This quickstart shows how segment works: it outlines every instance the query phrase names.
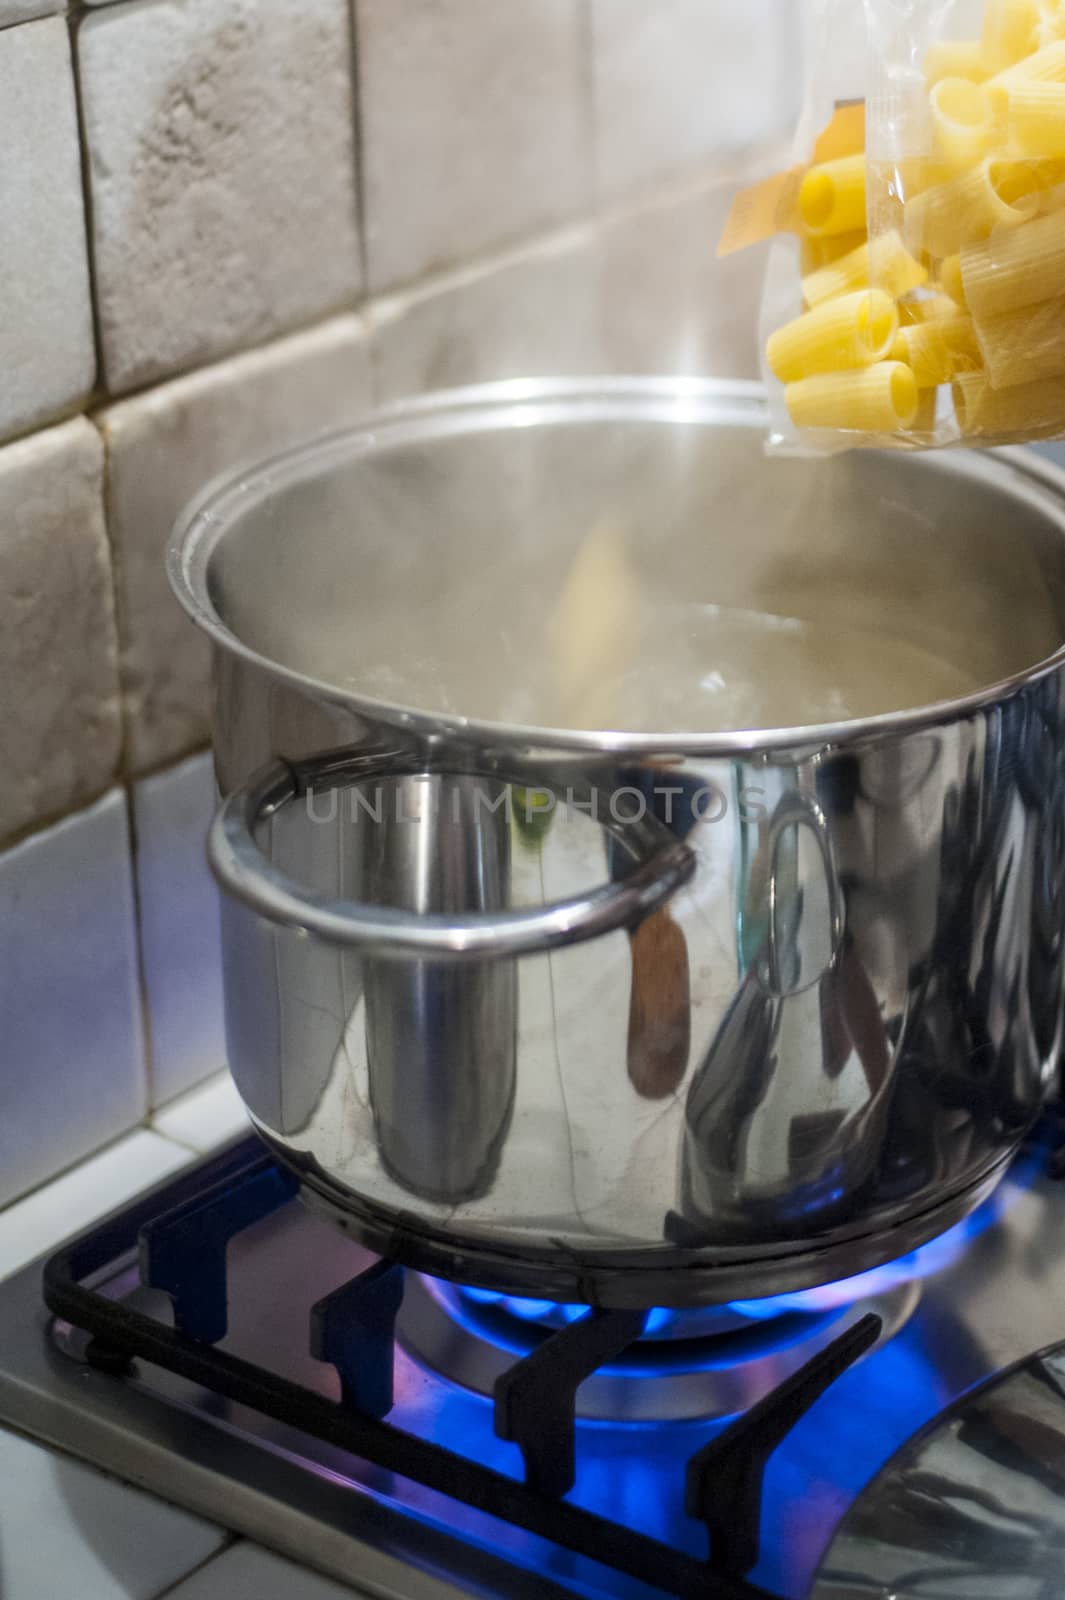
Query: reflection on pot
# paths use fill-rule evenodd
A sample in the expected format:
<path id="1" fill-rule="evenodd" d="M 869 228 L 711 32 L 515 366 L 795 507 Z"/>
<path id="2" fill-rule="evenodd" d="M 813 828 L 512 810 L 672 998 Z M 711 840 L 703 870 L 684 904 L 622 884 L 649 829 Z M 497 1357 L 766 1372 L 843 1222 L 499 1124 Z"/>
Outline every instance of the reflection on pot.
<path id="1" fill-rule="evenodd" d="M 503 959 L 461 964 L 411 958 L 365 962 L 366 1040 L 370 1093 L 381 1158 L 391 1175 L 413 1194 L 448 1204 L 474 1197 L 489 1187 L 512 1111 L 516 1066 L 518 1002 L 516 964 Z M 510 830 L 504 786 L 469 777 L 419 774 L 395 779 L 395 798 L 380 823 L 364 828 L 363 878 L 357 898 L 421 914 L 495 912 L 507 909 L 510 895 Z"/>

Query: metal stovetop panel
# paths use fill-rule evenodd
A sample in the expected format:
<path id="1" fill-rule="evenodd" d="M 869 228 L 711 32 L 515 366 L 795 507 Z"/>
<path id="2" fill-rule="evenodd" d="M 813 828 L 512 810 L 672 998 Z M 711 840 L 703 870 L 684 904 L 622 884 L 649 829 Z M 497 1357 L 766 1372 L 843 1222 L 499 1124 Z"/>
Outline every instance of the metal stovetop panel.
<path id="1" fill-rule="evenodd" d="M 336 1577 L 395 1600 L 438 1600 L 457 1595 L 545 1596 L 553 1593 L 645 1598 L 651 1591 L 338 1451 L 333 1451 L 140 1362 L 134 1379 L 119 1379 L 91 1370 L 60 1349 L 41 1303 L 39 1262 L 0 1287 L 0 1420 Z M 866 1275 L 857 1292 L 872 1296 L 909 1278 L 920 1288 L 916 1311 L 893 1338 L 840 1378 L 787 1439 L 767 1470 L 765 1537 L 755 1582 L 788 1598 L 806 1596 L 835 1529 L 864 1486 L 914 1433 L 974 1386 L 1061 1338 L 1065 1323 L 1065 1261 L 1061 1247 L 1065 1189 L 1042 1174 L 1041 1155 L 1022 1160 L 979 1214 L 903 1263 Z M 229 1345 L 333 1396 L 336 1375 L 306 1355 L 306 1313 L 311 1301 L 370 1259 L 360 1248 L 295 1204 L 233 1241 L 230 1264 L 237 1286 Z M 579 1424 L 580 1478 L 571 1498 L 704 1558 L 706 1533 L 683 1513 L 683 1465 L 715 1426 L 690 1422 L 617 1424 Z M 425 1372 L 401 1352 L 397 1359 L 395 1421 L 511 1474 L 521 1470 L 516 1449 L 495 1438 L 489 1401 Z M 114 1276 L 113 1290 L 134 1291 L 135 1267 L 127 1261 Z"/>

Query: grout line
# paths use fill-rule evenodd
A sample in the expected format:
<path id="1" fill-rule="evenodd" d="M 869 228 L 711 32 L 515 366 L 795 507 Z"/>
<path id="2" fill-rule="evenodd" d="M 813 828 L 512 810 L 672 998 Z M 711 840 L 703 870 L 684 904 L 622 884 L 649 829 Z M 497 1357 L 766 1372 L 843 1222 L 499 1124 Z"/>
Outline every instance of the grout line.
<path id="1" fill-rule="evenodd" d="M 80 69 L 80 31 L 82 18 L 80 13 L 68 13 L 67 18 L 81 176 L 82 210 L 95 361 L 95 382 L 85 405 L 90 409 L 104 389 L 104 366 L 95 251 L 95 237 L 92 174 Z"/>
<path id="2" fill-rule="evenodd" d="M 220 1546 L 190 1568 L 174 1581 L 153 1595 L 150 1600 L 164 1600 L 178 1593 L 184 1585 L 202 1573 L 221 1557 L 240 1543 L 245 1542 L 228 1530 L 219 1529 L 225 1534 Z M 141 1490 L 148 1493 L 152 1491 Z"/>
<path id="3" fill-rule="evenodd" d="M 82 415 L 99 427 L 98 416 L 103 410 L 153 394 L 182 379 L 193 378 L 224 363 L 269 350 L 285 340 L 315 332 L 341 316 L 355 316 L 366 320 L 368 336 L 374 320 L 403 300 L 429 298 L 493 270 L 515 264 L 534 254 L 565 250 L 585 234 L 589 238 L 617 224 L 678 204 L 710 188 L 754 179 L 760 171 L 769 171 L 787 157 L 778 144 L 756 147 L 725 163 L 717 161 L 680 169 L 670 177 L 656 179 L 618 199 L 577 214 L 550 228 L 517 235 L 420 275 L 383 287 L 374 294 L 356 294 L 306 320 L 276 331 L 261 340 L 222 351 L 199 363 L 174 369 L 148 381 L 112 394 L 99 384 L 76 404 L 0 438 L 0 449 L 32 437 L 47 428 Z"/>
<path id="4" fill-rule="evenodd" d="M 103 1144 L 84 1153 L 61 1168 L 0 1204 L 0 1215 L 21 1205 L 68 1177 L 94 1160 L 117 1151 L 123 1143 L 139 1134 L 147 1132 L 171 1146 L 184 1152 L 189 1150 L 188 1146 L 151 1126 L 144 1119 L 117 1132 Z M 153 1177 L 147 1186 L 160 1180 Z"/>
<path id="5" fill-rule="evenodd" d="M 154 1042 L 145 964 L 143 933 L 143 910 L 138 865 L 138 842 L 133 787 L 128 781 L 124 787 L 128 835 L 136 953 L 138 993 L 146 1093 L 144 1125 L 149 1127 L 153 1111 L 155 1088 L 155 1075 Z"/>
<path id="6" fill-rule="evenodd" d="M 261 338 L 217 351 L 206 358 L 190 364 L 175 366 L 164 373 L 116 391 L 94 390 L 87 408 L 90 417 L 155 393 L 178 381 L 194 378 L 226 363 L 269 350 L 282 342 L 315 332 L 341 317 L 359 316 L 365 311 L 365 296 L 352 294 L 300 321 L 272 331 Z M 157 0 L 145 0 L 146 4 Z"/>
<path id="7" fill-rule="evenodd" d="M 355 194 L 359 260 L 363 298 L 370 296 L 370 282 L 365 171 L 365 136 L 359 40 L 358 0 L 348 0 L 352 110 L 353 163 L 356 188 Z"/>

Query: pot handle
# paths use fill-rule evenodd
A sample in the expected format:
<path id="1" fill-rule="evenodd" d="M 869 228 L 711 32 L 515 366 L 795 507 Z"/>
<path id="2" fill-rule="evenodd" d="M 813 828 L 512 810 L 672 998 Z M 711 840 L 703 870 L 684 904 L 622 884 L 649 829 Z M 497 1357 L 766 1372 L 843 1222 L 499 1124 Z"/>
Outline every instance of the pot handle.
<path id="1" fill-rule="evenodd" d="M 825 818 L 820 806 L 811 798 L 792 792 L 785 796 L 772 817 L 769 828 L 768 919 L 766 987 L 780 999 L 813 986 L 836 961 L 843 943 L 845 924 L 843 897 Z M 785 979 L 780 948 L 781 892 L 779 868 L 780 846 L 787 833 L 805 827 L 813 836 L 820 855 L 827 896 L 826 925 L 807 938 L 807 954 L 813 955 L 812 972 L 806 973 L 798 984 L 789 984 Z M 820 936 L 820 947 L 815 951 L 809 948 Z"/>
<path id="2" fill-rule="evenodd" d="M 280 761 L 270 764 L 225 799 L 211 824 L 206 851 L 212 872 L 224 893 L 268 920 L 301 930 L 333 945 L 352 946 L 377 959 L 427 959 L 449 961 L 510 958 L 546 952 L 633 927 L 664 904 L 695 873 L 695 853 L 660 825 L 644 818 L 639 830 L 654 843 L 652 851 L 623 879 L 551 905 L 479 914 L 413 914 L 395 907 L 369 905 L 316 894 L 277 869 L 256 841 L 256 828 L 275 811 L 311 787 L 315 777 L 385 777 L 413 771 L 437 771 L 425 763 L 413 766 L 401 758 L 354 758 L 344 762 L 330 757 L 296 766 Z M 636 829 L 625 823 L 615 830 L 631 838 Z"/>

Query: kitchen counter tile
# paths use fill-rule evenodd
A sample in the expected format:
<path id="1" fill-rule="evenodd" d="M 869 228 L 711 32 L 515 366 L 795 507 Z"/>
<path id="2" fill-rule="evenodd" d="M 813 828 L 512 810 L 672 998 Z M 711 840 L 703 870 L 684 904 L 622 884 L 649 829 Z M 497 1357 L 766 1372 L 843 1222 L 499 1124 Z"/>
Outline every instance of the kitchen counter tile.
<path id="1" fill-rule="evenodd" d="M 368 409 L 370 374 L 364 324 L 350 314 L 247 354 L 234 357 L 103 410 L 98 419 L 107 444 L 110 535 L 114 541 L 119 602 L 121 667 L 127 717 L 128 761 L 136 777 L 144 775 L 204 745 L 209 735 L 209 644 L 182 611 L 169 589 L 163 559 L 174 521 L 185 504 L 211 480 L 241 465 L 353 421 Z"/>
<path id="2" fill-rule="evenodd" d="M 63 17 L 26 23 L 26 19 L 60 7 L 40 0 L 0 0 L 0 105 L 3 109 L 3 137 L 0 141 L 0 194 L 3 198 L 3 296 L 0 314 L 0 435 L 18 432 L 74 406 L 93 386 L 96 367 L 77 116 L 68 27 Z"/>
<path id="3" fill-rule="evenodd" d="M 207 1154 L 236 1134 L 249 1131 L 248 1117 L 228 1071 L 223 1071 L 165 1106 L 153 1116 L 152 1125 L 159 1134 L 198 1153 Z"/>
<path id="4" fill-rule="evenodd" d="M 88 422 L 80 418 L 0 447 L 0 682 L 3 686 L 3 782 L 0 786 L 0 841 L 96 798 L 114 777 L 120 756 L 121 731 L 112 576 L 103 505 L 103 452 L 98 435 Z M 6 299 L 0 303 L 0 409 L 9 369 L 4 331 L 12 308 Z M 0 197 L 5 191 L 0 158 Z"/>
<path id="5" fill-rule="evenodd" d="M 0 1430 L 0 1592 L 5 1600 L 152 1600 L 199 1566 L 224 1545 L 225 1532 L 103 1474 L 15 1434 Z M 257 1593 L 254 1600 L 266 1600 L 265 1593 Z M 301 1590 L 310 1599 L 311 1589 Z"/>
<path id="6" fill-rule="evenodd" d="M 250 1543 L 241 1542 L 209 1562 L 167 1595 L 166 1600 L 297 1600 L 348 1600 L 366 1593 L 324 1578 Z"/>
<path id="7" fill-rule="evenodd" d="M 141 1123 L 148 1107 L 139 994 L 132 880 L 125 796 L 114 790 L 104 800 L 0 854 L 0 1017 L 3 1021 L 3 1070 L 0 1074 L 0 1205 L 14 1201 Z"/>
<path id="8" fill-rule="evenodd" d="M 66 1238 L 195 1159 L 190 1149 L 145 1129 L 140 1128 L 17 1203 L 0 1210 L 0 1278 L 9 1275 Z M 0 1584 L 2 1600 L 10 1600 L 6 1589 Z"/>
<path id="9" fill-rule="evenodd" d="M 132 791 L 142 968 L 150 1023 L 150 1090 L 152 1107 L 162 1106 L 217 1071 L 225 1061 L 218 892 L 206 863 L 205 840 L 216 802 L 211 756 L 206 752 L 136 783 Z"/>
<path id="10" fill-rule="evenodd" d="M 93 261 L 104 370 L 109 391 L 119 393 L 299 326 L 354 300 L 360 287 L 352 108 L 350 17 L 343 0 L 185 0 L 179 5 L 113 5 L 93 11 L 78 26 L 78 65 L 92 198 Z"/>

